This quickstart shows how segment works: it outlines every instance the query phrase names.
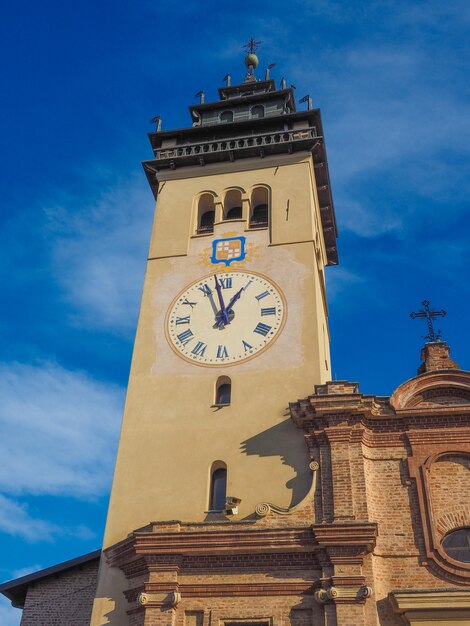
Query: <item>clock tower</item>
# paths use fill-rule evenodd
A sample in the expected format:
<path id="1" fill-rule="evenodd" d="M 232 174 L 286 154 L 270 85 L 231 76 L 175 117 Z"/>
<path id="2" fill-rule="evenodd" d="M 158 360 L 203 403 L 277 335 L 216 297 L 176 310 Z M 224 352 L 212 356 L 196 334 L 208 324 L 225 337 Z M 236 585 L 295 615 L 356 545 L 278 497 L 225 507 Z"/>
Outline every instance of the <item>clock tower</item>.
<path id="1" fill-rule="evenodd" d="M 247 72 L 244 82 L 219 88 L 219 99 L 190 106 L 191 126 L 174 130 L 157 130 L 149 135 L 154 157 L 142 164 L 157 202 L 142 299 L 91 624 L 112 626 L 170 624 L 209 626 L 212 620 L 269 624 L 282 608 L 269 609 L 265 597 L 241 598 L 235 588 L 226 591 L 216 585 L 246 585 L 244 563 L 256 569 L 255 586 L 264 582 L 262 554 L 276 554 L 284 571 L 293 559 L 299 567 L 306 559 L 301 526 L 312 522 L 317 464 L 310 458 L 302 433 L 289 418 L 288 402 L 304 396 L 331 378 L 324 267 L 337 264 L 336 229 L 320 111 L 306 98 L 305 109 L 297 111 L 292 88 L 254 75 L 258 60 L 252 48 L 245 61 Z M 224 569 L 235 559 L 240 568 L 234 573 Z"/>

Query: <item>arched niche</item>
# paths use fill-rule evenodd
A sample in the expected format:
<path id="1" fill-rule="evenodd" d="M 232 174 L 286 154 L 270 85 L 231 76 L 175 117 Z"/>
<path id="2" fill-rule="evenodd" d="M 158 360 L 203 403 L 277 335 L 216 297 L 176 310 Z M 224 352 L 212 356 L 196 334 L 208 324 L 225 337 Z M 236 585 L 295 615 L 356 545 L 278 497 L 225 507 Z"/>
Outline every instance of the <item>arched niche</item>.
<path id="1" fill-rule="evenodd" d="M 270 212 L 270 201 L 269 192 L 267 188 L 263 186 L 257 186 L 252 190 L 251 197 L 251 203 L 250 220 L 249 224 L 250 228 L 261 228 L 269 226 Z"/>
<path id="2" fill-rule="evenodd" d="M 196 229 L 198 234 L 207 234 L 212 233 L 214 229 L 215 213 L 215 198 L 213 194 L 206 191 L 199 196 L 197 204 L 197 225 Z"/>
<path id="3" fill-rule="evenodd" d="M 224 200 L 224 220 L 240 219 L 243 217 L 242 202 L 242 194 L 241 190 L 237 189 L 231 189 L 227 191 Z"/>

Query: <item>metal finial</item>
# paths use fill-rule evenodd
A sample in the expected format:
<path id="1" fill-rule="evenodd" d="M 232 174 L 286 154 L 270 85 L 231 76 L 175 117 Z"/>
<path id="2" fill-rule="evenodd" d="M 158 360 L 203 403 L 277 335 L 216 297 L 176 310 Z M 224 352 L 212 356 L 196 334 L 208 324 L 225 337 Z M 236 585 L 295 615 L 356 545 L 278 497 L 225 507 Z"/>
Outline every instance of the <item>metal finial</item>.
<path id="1" fill-rule="evenodd" d="M 226 80 L 226 86 L 229 87 L 231 86 L 231 78 L 230 74 L 227 74 L 223 79 L 225 82 Z"/>
<path id="2" fill-rule="evenodd" d="M 284 77 L 282 77 L 281 80 L 281 89 L 286 89 L 286 81 Z"/>
<path id="3" fill-rule="evenodd" d="M 268 80 L 269 78 L 269 74 L 271 69 L 275 67 L 276 64 L 274 63 L 270 64 L 269 64 L 265 72 L 265 80 Z"/>
<path id="4" fill-rule="evenodd" d="M 430 302 L 427 300 L 423 300 L 422 304 L 424 309 L 417 312 L 411 312 L 410 315 L 411 319 L 421 318 L 426 320 L 428 330 L 428 334 L 422 337 L 430 342 L 437 342 L 441 340 L 441 330 L 434 331 L 433 322 L 434 319 L 439 316 L 443 317 L 447 314 L 445 310 L 435 311 L 430 308 Z"/>
<path id="5" fill-rule="evenodd" d="M 201 90 L 195 94 L 195 97 L 200 97 L 200 104 L 204 104 L 204 98 L 205 96 L 204 91 Z"/>
<path id="6" fill-rule="evenodd" d="M 251 37 L 247 44 L 245 44 L 241 47 L 249 54 L 254 54 L 261 44 L 263 42 L 259 41 L 255 41 L 253 37 Z"/>
<path id="7" fill-rule="evenodd" d="M 312 108 L 312 100 L 310 96 L 308 94 L 299 100 L 299 103 L 302 103 L 307 102 L 308 104 L 308 110 L 311 110 Z"/>
<path id="8" fill-rule="evenodd" d="M 159 132 L 161 129 L 161 122 L 162 124 L 161 116 L 159 115 L 150 120 L 150 123 L 155 123 L 157 124 L 156 128 L 156 132 Z"/>

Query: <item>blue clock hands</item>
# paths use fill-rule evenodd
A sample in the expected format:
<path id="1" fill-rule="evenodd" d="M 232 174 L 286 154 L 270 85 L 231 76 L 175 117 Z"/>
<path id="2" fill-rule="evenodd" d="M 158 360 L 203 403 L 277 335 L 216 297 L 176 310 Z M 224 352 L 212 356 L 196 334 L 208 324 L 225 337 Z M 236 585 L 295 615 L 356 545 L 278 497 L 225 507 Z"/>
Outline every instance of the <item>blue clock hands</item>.
<path id="1" fill-rule="evenodd" d="M 220 315 L 221 316 L 217 315 L 217 320 L 216 324 L 218 328 L 223 322 L 224 325 L 229 323 L 229 319 L 228 312 L 225 306 L 221 287 L 216 275 L 214 273 L 215 287 L 217 292 L 220 305 Z"/>
<path id="2" fill-rule="evenodd" d="M 220 328 L 223 322 L 225 324 L 223 325 L 231 323 L 230 322 L 230 314 L 232 311 L 233 306 L 238 299 L 239 299 L 241 295 L 244 290 L 243 286 L 231 299 L 228 305 L 225 309 L 225 313 L 227 317 L 227 321 L 226 322 L 221 318 L 216 321 L 216 327 Z"/>

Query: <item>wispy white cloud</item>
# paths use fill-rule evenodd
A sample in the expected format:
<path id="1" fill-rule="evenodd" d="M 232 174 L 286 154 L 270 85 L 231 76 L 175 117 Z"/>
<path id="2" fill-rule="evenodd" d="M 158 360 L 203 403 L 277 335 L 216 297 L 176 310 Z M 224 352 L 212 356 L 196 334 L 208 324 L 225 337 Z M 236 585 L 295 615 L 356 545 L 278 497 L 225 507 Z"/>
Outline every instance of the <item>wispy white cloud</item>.
<path id="1" fill-rule="evenodd" d="M 330 303 L 334 302 L 338 298 L 344 297 L 345 292 L 353 289 L 357 291 L 358 286 L 362 285 L 366 282 L 365 277 L 339 266 L 331 269 L 328 273 L 327 278 L 327 287 L 328 299 Z"/>
<path id="2" fill-rule="evenodd" d="M 0 532 L 13 536 L 17 536 L 29 541 L 35 541 L 39 540 L 46 541 L 51 541 L 54 535 L 61 534 L 61 529 L 47 521 L 33 518 L 29 513 L 26 505 L 17 502 L 0 494 Z"/>
<path id="3" fill-rule="evenodd" d="M 398 193 L 406 189 L 408 197 L 430 198 L 434 201 L 445 196 L 450 213 L 461 211 L 453 201 L 461 198 L 463 186 L 468 191 L 468 182 L 457 179 L 459 168 L 453 167 L 454 159 L 460 163 L 469 158 L 470 120 L 467 69 L 461 61 L 468 55 L 459 53 L 460 40 L 449 46 L 449 33 L 458 31 L 469 17 L 468 3 L 457 2 L 461 10 L 450 9 L 441 3 L 369 2 L 359 7 L 332 0 L 297 0 L 295 5 L 302 8 L 303 24 L 295 17 L 284 25 L 282 39 L 292 39 L 297 29 L 296 46 L 279 51 L 284 72 L 297 87 L 310 89 L 315 105 L 322 108 L 336 206 L 341 227 L 365 237 L 377 236 L 384 232 L 411 229 L 428 209 L 423 201 L 412 207 L 398 207 L 384 199 L 381 206 L 358 197 L 374 189 L 378 197 L 380 188 L 394 185 Z M 330 45 L 321 37 L 321 45 L 316 46 L 317 30 L 313 27 L 311 37 L 301 36 L 308 23 L 336 33 Z M 338 29 L 345 29 L 348 22 L 353 27 L 354 37 L 338 38 Z"/>
<path id="4" fill-rule="evenodd" d="M 69 197 L 58 203 L 50 204 L 45 207 L 48 235 L 51 239 L 54 269 L 57 280 L 71 309 L 71 317 L 74 324 L 127 334 L 135 328 L 148 248 L 154 204 L 152 196 L 144 177 L 119 182 L 115 180 L 105 185 L 104 191 L 94 195 L 85 205 L 81 199 Z"/>
<path id="5" fill-rule="evenodd" d="M 95 533 L 83 525 L 74 528 L 62 525 L 56 525 L 46 520 L 37 518 L 30 514 L 28 505 L 0 494 L 0 532 L 12 536 L 21 538 L 29 542 L 46 541 L 52 541 L 56 538 L 61 537 L 72 537 L 76 539 L 88 540 L 95 537 Z M 21 573 L 15 572 L 13 578 L 25 575 L 21 570 L 17 570 Z M 37 571 L 28 567 L 26 573 Z M 41 569 L 38 565 L 36 569 Z"/>
<path id="6" fill-rule="evenodd" d="M 0 365 L 0 428 L 2 435 L 0 442 L 0 490 L 7 494 L 24 494 L 72 496 L 82 498 L 93 498 L 103 494 L 109 488 L 123 404 L 123 390 L 117 386 L 98 382 L 82 372 L 69 371 L 53 363 L 44 363 L 36 365 L 14 363 Z"/>

